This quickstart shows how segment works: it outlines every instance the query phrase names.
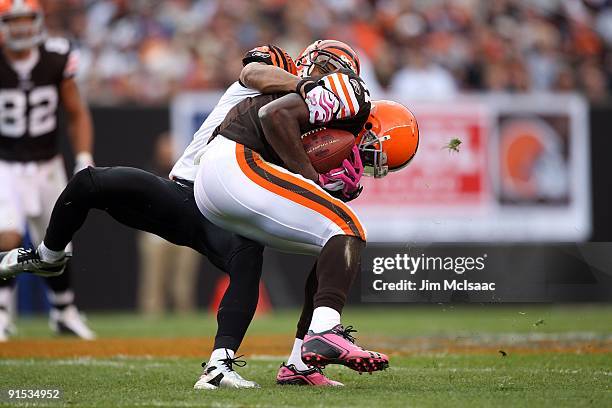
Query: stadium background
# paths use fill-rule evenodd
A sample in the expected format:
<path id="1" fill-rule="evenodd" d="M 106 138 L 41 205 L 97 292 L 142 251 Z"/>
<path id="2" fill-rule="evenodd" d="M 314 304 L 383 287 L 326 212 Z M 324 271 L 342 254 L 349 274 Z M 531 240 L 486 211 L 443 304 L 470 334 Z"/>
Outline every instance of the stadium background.
<path id="1" fill-rule="evenodd" d="M 237 79 L 244 51 L 263 43 L 276 43 L 295 56 L 313 39 L 334 38 L 348 42 L 360 50 L 365 78 L 375 98 L 390 95 L 415 110 L 418 119 L 420 106 L 434 126 L 448 127 L 437 132 L 438 140 L 424 151 L 442 156 L 448 171 L 440 176 L 454 178 L 453 167 L 476 149 L 466 138 L 459 154 L 445 151 L 443 142 L 470 132 L 455 126 L 454 112 L 465 110 L 487 124 L 480 129 L 480 141 L 493 140 L 506 111 L 478 113 L 508 96 L 521 97 L 539 109 L 547 100 L 559 100 L 560 116 L 541 120 L 576 122 L 569 109 L 576 99 L 586 115 L 585 127 L 553 125 L 566 173 L 558 178 L 532 163 L 528 177 L 541 182 L 525 196 L 505 198 L 502 189 L 482 191 L 484 201 L 496 200 L 496 208 L 511 208 L 529 224 L 534 206 L 546 222 L 540 229 L 511 228 L 506 239 L 490 238 L 490 232 L 469 233 L 473 215 L 463 216 L 463 211 L 474 203 L 462 200 L 470 193 L 460 189 L 445 198 L 447 205 L 427 214 L 427 207 L 443 196 L 434 194 L 425 201 L 410 199 L 395 204 L 406 220 L 425 220 L 426 231 L 391 244 L 372 245 L 369 251 L 427 247 L 428 255 L 488 250 L 500 254 L 487 268 L 493 275 L 522 274 L 541 277 L 547 283 L 570 285 L 555 295 L 536 293 L 530 301 L 610 301 L 612 290 L 609 271 L 593 268 L 580 254 L 594 243 L 610 241 L 612 193 L 610 188 L 612 111 L 610 100 L 612 85 L 612 8 L 607 0 L 457 1 L 358 0 L 300 1 L 266 0 L 188 1 L 61 0 L 44 2 L 48 32 L 70 38 L 81 52 L 79 82 L 92 108 L 96 136 L 95 157 L 97 165 L 125 165 L 150 168 L 156 136 L 172 128 L 177 146 L 183 145 L 185 137 L 172 121 L 173 106 L 185 93 L 215 95 Z M 119 225 L 106 216 L 93 214 L 75 240 L 74 276 L 79 305 L 85 310 L 133 309 L 136 301 L 138 262 L 135 233 Z M 263 278 L 274 307 L 298 306 L 302 291 L 301 286 L 311 261 L 307 258 L 268 252 Z M 208 305 L 219 273 L 204 261 L 198 283 L 199 305 Z M 479 158 L 487 164 L 477 171 L 482 189 L 492 181 L 490 171 L 503 160 L 493 149 L 481 149 Z M 38 282 L 23 283 L 20 290 L 22 311 L 41 309 Z M 187 122 L 192 128 L 207 111 L 205 106 L 187 108 Z M 574 167 L 573 153 L 583 147 L 584 169 Z M 566 183 L 565 193 L 547 195 L 549 185 L 556 185 Z M 464 217 L 464 223 L 450 231 L 450 220 L 439 220 L 448 214 L 453 219 Z M 567 227 L 552 239 L 543 239 L 554 225 Z M 497 219 L 486 214 L 489 208 L 478 214 L 484 225 Z M 573 205 L 582 202 L 576 212 L 560 213 L 556 211 Z M 359 302 L 359 285 L 355 285 L 351 300 Z M 442 301 L 471 299 L 451 294 Z M 430 159 L 421 171 L 435 170 Z M 427 143 L 428 131 L 422 131 L 421 138 Z M 518 119 L 537 114 L 521 112 Z M 410 180 L 410 169 L 401 181 Z M 424 195 L 423 182 L 417 196 Z M 536 99 L 544 93 L 551 99 Z"/>

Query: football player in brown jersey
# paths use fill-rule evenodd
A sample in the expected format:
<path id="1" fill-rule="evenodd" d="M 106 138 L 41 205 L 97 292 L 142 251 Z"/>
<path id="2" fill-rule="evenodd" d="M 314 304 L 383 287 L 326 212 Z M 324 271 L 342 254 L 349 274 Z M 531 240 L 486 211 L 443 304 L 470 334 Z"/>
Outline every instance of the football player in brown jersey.
<path id="1" fill-rule="evenodd" d="M 55 201 L 67 183 L 64 165 L 59 149 L 59 137 L 60 133 L 58 116 L 61 108 L 67 113 L 67 124 L 76 160 L 75 172 L 93 164 L 92 153 L 93 134 L 89 111 L 81 97 L 74 77 L 78 67 L 78 55 L 65 38 L 49 38 L 45 35 L 42 10 L 37 0 L 0 0 L 0 30 L 2 45 L 0 56 L 0 181 L 0 251 L 20 246 L 27 227 L 32 242 L 37 245 L 41 242 Z M 48 289 L 48 296 L 51 306 L 49 324 L 54 331 L 78 336 L 86 340 L 95 337 L 75 308 L 69 270 L 63 276 L 45 278 Z M 14 280 L 0 280 L 0 341 L 6 340 L 13 326 L 8 308 L 14 296 Z"/>

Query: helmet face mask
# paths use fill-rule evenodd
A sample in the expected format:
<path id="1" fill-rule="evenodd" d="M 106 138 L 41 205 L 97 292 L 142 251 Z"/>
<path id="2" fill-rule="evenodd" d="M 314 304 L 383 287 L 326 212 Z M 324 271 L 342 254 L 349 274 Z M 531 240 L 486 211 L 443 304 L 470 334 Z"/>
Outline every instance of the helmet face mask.
<path id="1" fill-rule="evenodd" d="M 334 40 L 318 40 L 309 45 L 300 55 L 296 61 L 296 65 L 298 69 L 298 76 L 304 78 L 314 75 L 313 71 L 316 66 L 323 75 L 334 72 L 342 69 L 347 69 L 352 71 L 359 75 L 359 61 L 357 55 L 351 47 L 344 43 Z"/>
<path id="2" fill-rule="evenodd" d="M 385 177 L 388 174 L 389 170 L 387 163 L 387 155 L 383 149 L 383 143 L 386 139 L 385 137 L 380 138 L 371 130 L 366 130 L 362 136 L 358 144 L 358 148 L 364 165 L 364 175 L 377 178 Z"/>
<path id="3" fill-rule="evenodd" d="M 320 69 L 322 75 L 335 72 L 341 69 L 350 69 L 350 67 L 337 56 L 332 53 L 325 50 L 311 50 L 308 54 L 301 57 L 298 64 L 305 68 L 301 71 L 303 77 L 312 76 L 314 66 Z"/>

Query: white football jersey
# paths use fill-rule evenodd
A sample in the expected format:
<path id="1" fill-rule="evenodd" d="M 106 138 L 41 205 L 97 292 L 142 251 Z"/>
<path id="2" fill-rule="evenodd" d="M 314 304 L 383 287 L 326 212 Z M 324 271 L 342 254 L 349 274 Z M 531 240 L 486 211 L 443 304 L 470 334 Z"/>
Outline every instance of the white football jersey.
<path id="1" fill-rule="evenodd" d="M 195 134 L 193 139 L 180 158 L 176 163 L 170 173 L 170 177 L 175 179 L 177 178 L 193 182 L 196 178 L 197 168 L 195 161 L 197 153 L 203 149 L 207 144 L 214 131 L 222 122 L 230 110 L 236 105 L 248 97 L 254 97 L 260 95 L 258 91 L 245 87 L 238 82 L 234 82 L 226 91 L 212 111 Z"/>

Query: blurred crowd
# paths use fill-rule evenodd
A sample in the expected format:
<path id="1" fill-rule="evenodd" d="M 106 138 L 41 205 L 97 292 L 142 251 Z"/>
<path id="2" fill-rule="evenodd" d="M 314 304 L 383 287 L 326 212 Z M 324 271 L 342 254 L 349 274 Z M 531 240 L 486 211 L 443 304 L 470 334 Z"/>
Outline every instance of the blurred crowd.
<path id="1" fill-rule="evenodd" d="M 328 38 L 343 40 L 358 49 L 363 60 L 365 80 L 374 90 L 389 89 L 419 98 L 446 98 L 459 92 L 496 91 L 581 91 L 594 102 L 606 101 L 612 89 L 612 0 L 236 0 L 45 0 L 47 27 L 51 33 L 69 37 L 80 48 L 82 68 L 80 78 L 89 99 L 98 103 L 134 102 L 145 103 L 164 103 L 179 90 L 220 89 L 235 81 L 241 67 L 241 57 L 246 50 L 263 43 L 274 43 L 286 49 L 294 56 L 315 39 Z"/>

